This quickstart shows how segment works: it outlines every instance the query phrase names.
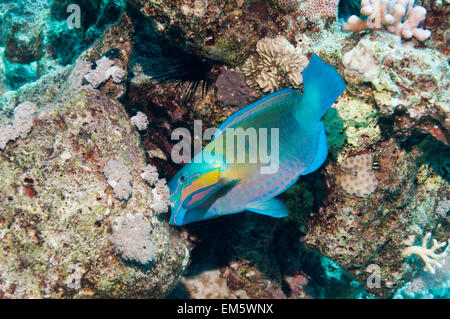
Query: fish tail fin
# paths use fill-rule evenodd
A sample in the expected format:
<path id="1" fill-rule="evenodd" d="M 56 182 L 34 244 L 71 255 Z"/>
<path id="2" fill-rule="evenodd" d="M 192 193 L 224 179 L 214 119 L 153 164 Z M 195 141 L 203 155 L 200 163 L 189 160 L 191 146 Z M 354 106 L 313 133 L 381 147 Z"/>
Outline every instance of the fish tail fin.
<path id="1" fill-rule="evenodd" d="M 308 66 L 303 72 L 303 84 L 304 86 L 303 93 L 298 110 L 298 118 L 311 123 L 315 123 L 320 120 L 320 119 L 345 89 L 345 82 L 341 76 L 334 67 L 326 63 L 318 56 L 314 53 Z"/>

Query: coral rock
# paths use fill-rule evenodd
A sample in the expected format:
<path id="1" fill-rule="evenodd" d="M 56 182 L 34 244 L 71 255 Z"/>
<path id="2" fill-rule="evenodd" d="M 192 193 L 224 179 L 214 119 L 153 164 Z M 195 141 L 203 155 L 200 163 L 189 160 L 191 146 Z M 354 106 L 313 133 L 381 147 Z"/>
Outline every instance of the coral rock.
<path id="1" fill-rule="evenodd" d="M 66 101 L 39 113 L 35 118 L 33 130 L 25 139 L 17 140 L 0 155 L 0 294 L 7 298 L 129 297 L 163 297 L 175 286 L 189 259 L 189 251 L 181 239 L 176 234 L 170 233 L 168 223 L 158 217 L 151 207 L 156 201 L 151 188 L 139 175 L 145 166 L 144 153 L 139 147 L 139 137 L 122 105 L 96 91 L 76 92 L 68 96 Z M 115 218 L 129 214 L 142 214 L 152 231 L 155 264 L 148 268 L 128 264 L 117 254 L 115 246 L 110 243 L 111 223 Z M 115 198 L 102 173 L 104 165 L 113 158 L 129 167 L 132 180 L 132 197 L 125 203 Z M 75 267 L 74 273 L 67 273 L 68 267 Z M 160 188 L 164 189 L 165 182 L 161 181 Z M 163 201 L 168 199 L 162 194 Z"/>

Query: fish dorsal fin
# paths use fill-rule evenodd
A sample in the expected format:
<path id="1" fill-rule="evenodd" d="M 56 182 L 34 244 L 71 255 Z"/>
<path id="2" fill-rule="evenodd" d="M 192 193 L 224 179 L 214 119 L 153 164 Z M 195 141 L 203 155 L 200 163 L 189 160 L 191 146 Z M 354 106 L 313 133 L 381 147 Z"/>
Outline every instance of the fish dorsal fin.
<path id="1" fill-rule="evenodd" d="M 272 93 L 257 101 L 252 103 L 238 111 L 232 115 L 220 125 L 216 132 L 211 140 L 212 141 L 218 136 L 222 134 L 226 129 L 234 126 L 238 123 L 267 108 L 275 107 L 281 103 L 288 103 L 300 100 L 301 95 L 299 91 L 292 89 L 284 89 L 279 91 Z"/>
<path id="2" fill-rule="evenodd" d="M 279 218 L 285 217 L 289 215 L 289 212 L 287 208 L 281 200 L 274 198 L 273 198 L 260 202 L 254 203 L 250 205 L 245 207 L 248 210 L 257 213 L 270 216 L 272 217 Z"/>

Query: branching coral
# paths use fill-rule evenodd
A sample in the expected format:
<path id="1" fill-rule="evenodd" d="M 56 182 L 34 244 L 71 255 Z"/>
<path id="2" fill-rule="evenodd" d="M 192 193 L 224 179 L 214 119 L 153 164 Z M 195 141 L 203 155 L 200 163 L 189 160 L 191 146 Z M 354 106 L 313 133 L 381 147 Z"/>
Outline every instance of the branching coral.
<path id="1" fill-rule="evenodd" d="M 434 274 L 436 269 L 432 266 L 441 267 L 443 265 L 438 261 L 446 257 L 447 253 L 447 249 L 440 253 L 436 253 L 435 251 L 445 246 L 446 246 L 447 242 L 438 243 L 436 239 L 433 239 L 433 244 L 431 248 L 427 248 L 428 241 L 431 237 L 431 233 L 427 233 L 424 237 L 422 241 L 422 246 L 412 246 L 408 247 L 402 251 L 402 255 L 406 258 L 413 254 L 418 255 L 425 263 L 424 270 Z"/>
<path id="2" fill-rule="evenodd" d="M 414 37 L 420 41 L 424 41 L 431 36 L 431 32 L 417 27 L 425 18 L 427 12 L 426 9 L 420 6 L 414 6 L 414 0 L 361 0 L 361 14 L 369 18 L 366 21 L 354 15 L 348 19 L 347 24 L 343 26 L 343 30 L 357 32 L 367 30 L 379 30 L 385 27 L 389 32 L 407 39 Z"/>
<path id="3" fill-rule="evenodd" d="M 20 104 L 16 107 L 15 112 L 13 123 L 0 128 L 0 149 L 6 148 L 6 144 L 11 140 L 14 140 L 20 137 L 25 138 L 31 130 L 33 125 L 33 121 L 32 116 L 37 110 L 35 104 L 27 101 Z"/>
<path id="4" fill-rule="evenodd" d="M 260 89 L 266 92 L 272 92 L 285 87 L 299 87 L 303 80 L 301 71 L 307 66 L 309 62 L 306 56 L 304 55 L 299 47 L 295 47 L 287 40 L 283 36 L 278 36 L 274 38 L 267 37 L 262 39 L 257 43 L 256 54 L 248 58 L 242 68 L 242 70 L 246 76 L 248 85 L 256 89 Z"/>

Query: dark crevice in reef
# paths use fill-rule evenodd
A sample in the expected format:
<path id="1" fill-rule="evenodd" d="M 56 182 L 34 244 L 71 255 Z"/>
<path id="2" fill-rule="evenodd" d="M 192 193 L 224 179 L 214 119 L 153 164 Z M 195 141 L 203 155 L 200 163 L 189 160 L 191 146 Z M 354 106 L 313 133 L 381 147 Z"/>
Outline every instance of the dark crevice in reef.
<path id="1" fill-rule="evenodd" d="M 188 82 L 192 83 L 188 88 L 187 96 L 192 96 L 196 89 L 206 90 L 212 82 L 210 78 L 210 73 L 213 66 L 221 63 L 217 61 L 212 61 L 190 53 L 184 48 L 172 39 L 177 39 L 169 35 L 162 35 L 156 29 L 154 25 L 149 18 L 145 17 L 130 5 L 127 10 L 135 23 L 134 46 L 134 50 L 132 58 L 132 64 L 140 64 L 143 69 L 144 73 L 152 77 L 160 82 L 166 82 L 180 84 Z"/>

